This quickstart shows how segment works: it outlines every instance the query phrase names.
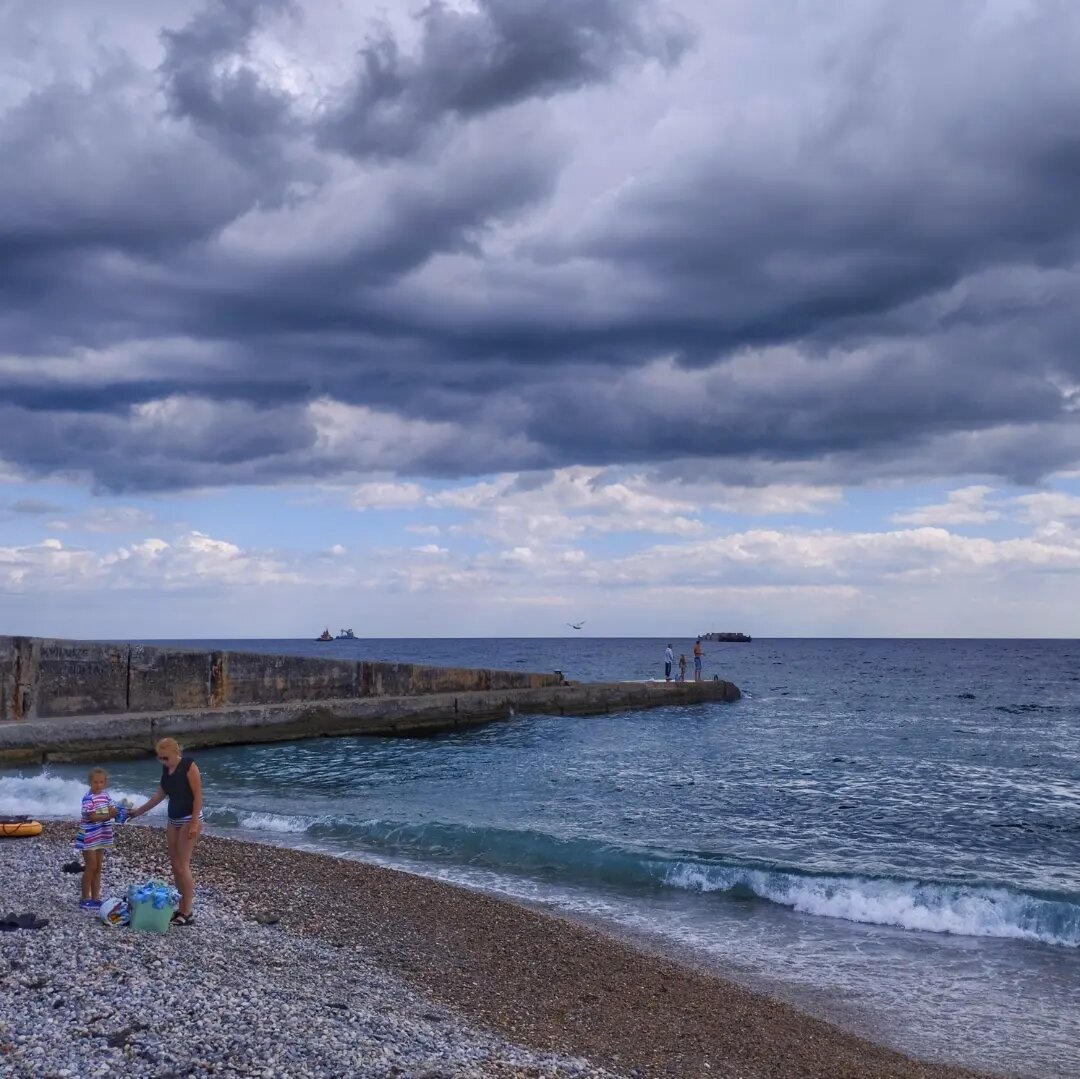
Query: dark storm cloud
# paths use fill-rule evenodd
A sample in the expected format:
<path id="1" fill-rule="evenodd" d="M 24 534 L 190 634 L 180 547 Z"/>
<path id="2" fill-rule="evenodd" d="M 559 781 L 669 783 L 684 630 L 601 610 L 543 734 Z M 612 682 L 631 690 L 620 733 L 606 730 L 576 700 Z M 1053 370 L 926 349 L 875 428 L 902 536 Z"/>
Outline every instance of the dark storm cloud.
<path id="1" fill-rule="evenodd" d="M 171 130 L 146 113 L 140 94 L 153 95 L 154 81 L 123 63 L 100 72 L 87 87 L 60 81 L 31 93 L 0 116 L 0 279 L 46 291 L 55 276 L 62 287 L 77 288 L 79 283 L 63 280 L 70 268 L 62 259 L 68 252 L 107 249 L 138 254 L 174 255 L 179 245 L 210 235 L 250 207 L 259 190 L 259 181 L 186 132 Z"/>
<path id="2" fill-rule="evenodd" d="M 220 405 L 174 400 L 158 406 L 107 414 L 51 411 L 33 412 L 0 406 L 0 446 L 7 454 L 11 446 L 23 444 L 22 464 L 34 472 L 75 477 L 89 468 L 102 490 L 168 490 L 198 485 L 217 486 L 224 476 L 241 482 L 261 478 L 256 462 L 288 461 L 292 456 L 305 454 L 314 443 L 315 433 L 308 418 L 293 405 L 272 412 L 236 402 Z M 44 428 L 51 432 L 48 441 L 37 437 Z"/>
<path id="3" fill-rule="evenodd" d="M 265 152 L 267 137 L 280 135 L 290 124 L 291 96 L 266 84 L 249 61 L 249 39 L 262 22 L 284 14 L 296 14 L 291 0 L 216 0 L 180 29 L 164 31 L 165 59 L 160 67 L 168 103 L 173 116 L 190 119 L 198 128 L 220 137 L 240 152 L 255 152 L 244 144 L 254 142 Z"/>
<path id="4" fill-rule="evenodd" d="M 575 463 L 653 462 L 664 468 L 720 469 L 732 481 L 984 473 L 1031 479 L 1078 462 L 1075 420 L 1080 372 L 1080 75 L 1080 11 L 1051 4 L 997 25 L 984 4 L 812 6 L 779 26 L 755 5 L 695 5 L 670 18 L 646 0 L 494 0 L 423 8 L 409 33 L 275 0 L 216 1 L 175 14 L 164 5 L 138 9 L 158 50 L 97 53 L 0 87 L 0 460 L 31 475 L 85 475 L 105 489 L 173 488 L 377 470 L 455 475 Z M 305 66 L 342 36 L 351 45 L 312 91 Z"/>
<path id="5" fill-rule="evenodd" d="M 474 10 L 459 10 L 434 0 L 420 12 L 421 36 L 416 52 L 405 51 L 389 27 L 368 39 L 361 51 L 361 70 L 341 103 L 327 116 L 320 133 L 324 144 L 360 157 L 411 154 L 443 120 L 476 116 L 534 98 L 546 98 L 606 80 L 627 60 L 653 58 L 673 64 L 690 42 L 688 28 L 680 21 L 659 19 L 655 8 L 642 0 L 480 0 Z"/>

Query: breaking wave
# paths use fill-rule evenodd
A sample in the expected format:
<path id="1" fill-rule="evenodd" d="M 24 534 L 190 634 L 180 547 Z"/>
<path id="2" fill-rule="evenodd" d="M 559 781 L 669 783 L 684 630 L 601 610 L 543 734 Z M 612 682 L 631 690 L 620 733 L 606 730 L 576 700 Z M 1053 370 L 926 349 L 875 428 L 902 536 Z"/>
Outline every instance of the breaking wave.
<path id="1" fill-rule="evenodd" d="M 775 904 L 805 914 L 902 929 L 970 936 L 1020 939 L 1080 948 L 1080 896 L 1027 891 L 1009 886 L 859 875 L 811 873 L 787 866 L 755 866 L 716 855 L 689 854 L 679 857 L 630 849 L 579 838 L 561 838 L 537 832 L 451 824 L 317 818 L 228 811 L 238 828 L 301 835 L 309 842 L 363 849 L 385 856 L 401 855 L 544 878 L 634 889 L 671 889 L 715 895 L 719 898 Z"/>
<path id="2" fill-rule="evenodd" d="M 88 788 L 87 782 L 79 779 L 59 777 L 44 772 L 31 776 L 0 776 L 0 815 L 28 815 L 34 818 L 79 820 L 81 800 Z M 145 801 L 151 791 L 129 792 L 110 785 L 109 792 L 115 800 L 127 799 L 138 804 Z M 164 812 L 163 807 L 157 807 L 153 812 Z"/>
<path id="3" fill-rule="evenodd" d="M 810 915 L 925 932 L 1038 941 L 1059 946 L 1080 947 L 1080 896 L 1069 893 L 1036 892 L 999 884 L 924 880 L 866 874 L 816 873 L 781 865 L 750 864 L 721 854 L 686 851 L 678 853 L 634 849 L 584 838 L 560 837 L 536 831 L 433 822 L 424 823 L 280 814 L 231 806 L 209 806 L 207 822 L 220 829 L 274 834 L 333 850 L 403 857 L 446 865 L 469 866 L 557 882 L 595 884 L 627 891 L 670 889 L 715 896 L 719 900 L 769 903 Z M 32 777 L 0 776 L 0 814 L 25 814 L 46 818 L 76 819 L 85 782 L 43 773 Z M 112 795 L 140 801 L 148 792 L 132 794 L 113 788 Z"/>

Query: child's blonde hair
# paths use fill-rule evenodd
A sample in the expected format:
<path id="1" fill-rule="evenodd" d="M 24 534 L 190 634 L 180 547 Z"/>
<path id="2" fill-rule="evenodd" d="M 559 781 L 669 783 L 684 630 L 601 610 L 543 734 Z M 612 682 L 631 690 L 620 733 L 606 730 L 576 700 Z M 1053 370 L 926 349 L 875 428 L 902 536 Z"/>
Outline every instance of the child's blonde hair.
<path id="1" fill-rule="evenodd" d="M 180 754 L 182 751 L 180 746 L 176 740 L 170 737 L 166 737 L 161 739 L 156 743 L 155 750 L 159 753 L 163 752 Z"/>
<path id="2" fill-rule="evenodd" d="M 107 783 L 109 777 L 107 771 L 103 768 L 99 766 L 91 769 L 88 774 L 88 782 L 92 784 L 94 779 L 99 776 L 104 778 Z"/>

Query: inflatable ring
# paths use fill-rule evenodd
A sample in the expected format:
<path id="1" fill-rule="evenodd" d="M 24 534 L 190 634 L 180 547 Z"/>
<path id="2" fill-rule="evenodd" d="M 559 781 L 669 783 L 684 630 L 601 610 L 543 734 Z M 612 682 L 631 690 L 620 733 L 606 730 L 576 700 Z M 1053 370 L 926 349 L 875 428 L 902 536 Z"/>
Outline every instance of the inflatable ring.
<path id="1" fill-rule="evenodd" d="M 26 821 L 17 823 L 6 823 L 0 822 L 0 838 L 21 837 L 32 837 L 41 834 L 43 827 L 39 821 Z"/>

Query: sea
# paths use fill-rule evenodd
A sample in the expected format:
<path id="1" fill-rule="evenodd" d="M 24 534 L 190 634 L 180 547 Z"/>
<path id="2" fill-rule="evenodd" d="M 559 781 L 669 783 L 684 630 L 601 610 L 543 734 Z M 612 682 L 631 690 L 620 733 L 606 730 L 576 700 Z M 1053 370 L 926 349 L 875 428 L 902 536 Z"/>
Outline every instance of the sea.
<path id="1" fill-rule="evenodd" d="M 336 738 L 199 750 L 210 831 L 399 867 L 582 919 L 692 965 L 714 970 L 913 1055 L 1019 1076 L 1080 1076 L 1080 641 L 755 639 L 751 643 L 705 644 L 705 673 L 739 685 L 743 700 L 584 717 L 533 715 L 424 739 Z M 555 639 L 266 640 L 142 642 L 267 652 L 535 671 L 561 670 L 571 680 L 646 680 L 661 677 L 666 639 L 572 637 Z M 84 765 L 0 772 L 0 812 L 74 818 L 85 784 Z M 155 789 L 159 766 L 149 760 L 111 763 L 112 791 L 142 798 Z M 671 640 L 676 652 L 690 654 L 693 638 Z"/>

